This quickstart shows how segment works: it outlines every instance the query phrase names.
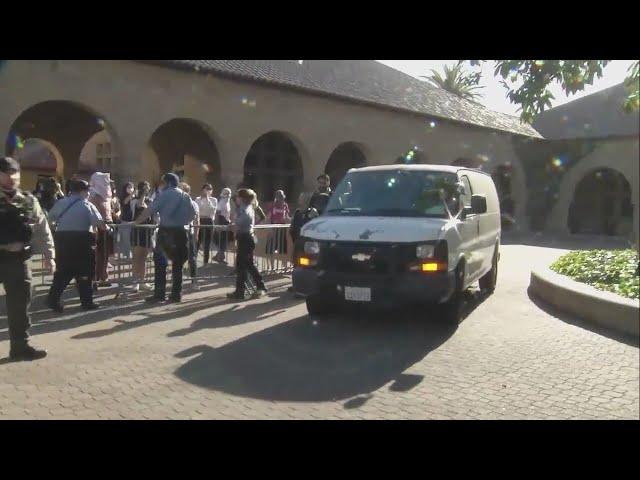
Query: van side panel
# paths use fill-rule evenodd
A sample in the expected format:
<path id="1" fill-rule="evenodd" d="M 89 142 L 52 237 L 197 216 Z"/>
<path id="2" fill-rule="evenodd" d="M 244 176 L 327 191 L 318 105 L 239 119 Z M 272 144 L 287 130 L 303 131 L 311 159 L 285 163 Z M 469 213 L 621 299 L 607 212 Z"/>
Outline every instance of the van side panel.
<path id="1" fill-rule="evenodd" d="M 482 250 L 483 258 L 482 275 L 490 270 L 495 247 L 496 243 L 499 242 L 501 233 L 500 212 L 500 206 L 497 191 L 494 182 L 490 176 L 479 172 L 471 171 L 466 172 L 471 182 L 474 193 L 486 196 L 487 204 L 487 212 L 483 214 L 478 215 L 480 236 L 479 243 Z"/>

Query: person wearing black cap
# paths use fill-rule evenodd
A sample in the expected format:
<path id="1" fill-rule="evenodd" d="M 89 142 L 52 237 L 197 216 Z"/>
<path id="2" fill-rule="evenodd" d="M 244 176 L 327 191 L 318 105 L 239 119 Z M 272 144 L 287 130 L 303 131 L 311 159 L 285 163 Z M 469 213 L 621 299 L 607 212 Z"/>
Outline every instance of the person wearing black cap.
<path id="1" fill-rule="evenodd" d="M 47 306 L 57 312 L 62 313 L 63 309 L 61 298 L 64 291 L 71 279 L 75 278 L 83 310 L 94 310 L 100 307 L 93 299 L 92 281 L 95 267 L 96 243 L 95 230 L 107 231 L 107 227 L 96 207 L 88 201 L 89 193 L 89 184 L 82 180 L 74 180 L 69 183 L 70 192 L 69 196 L 59 200 L 49 212 L 49 221 L 56 226 L 54 236 L 58 264 L 46 302 Z"/>
<path id="2" fill-rule="evenodd" d="M 188 258 L 188 234 L 189 226 L 196 218 L 197 214 L 190 196 L 178 188 L 179 178 L 175 173 L 168 173 L 163 176 L 164 188 L 154 200 L 152 204 L 140 214 L 134 223 L 141 224 L 152 215 L 159 214 L 159 225 L 157 241 L 161 251 L 172 264 L 172 291 L 169 302 L 180 302 L 182 295 L 182 283 L 183 267 Z M 154 296 L 145 299 L 150 302 L 166 300 L 166 262 L 160 261 L 155 261 L 160 256 L 154 255 L 155 279 Z"/>
<path id="3" fill-rule="evenodd" d="M 55 270 L 54 251 L 54 244 L 47 220 L 37 199 L 31 193 L 20 190 L 20 165 L 11 157 L 1 157 L 0 162 L 0 281 L 5 287 L 11 360 L 35 360 L 46 356 L 46 350 L 41 350 L 28 344 L 30 321 L 28 310 L 31 298 L 31 273 L 28 261 L 32 253 L 40 253 L 44 255 L 46 268 L 50 271 Z"/>

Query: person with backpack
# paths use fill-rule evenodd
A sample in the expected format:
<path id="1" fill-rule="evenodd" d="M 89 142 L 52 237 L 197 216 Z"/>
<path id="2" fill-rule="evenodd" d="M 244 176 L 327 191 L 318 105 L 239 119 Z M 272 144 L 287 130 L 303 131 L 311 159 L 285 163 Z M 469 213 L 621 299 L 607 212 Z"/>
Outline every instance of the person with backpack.
<path id="1" fill-rule="evenodd" d="M 166 259 L 172 263 L 172 290 L 169 301 L 174 304 L 182 301 L 182 287 L 183 267 L 189 256 L 188 243 L 188 233 L 189 225 L 194 221 L 197 214 L 190 196 L 178 188 L 179 178 L 175 173 L 168 173 L 163 176 L 164 187 L 150 206 L 144 210 L 136 220 L 135 224 L 141 224 L 151 216 L 157 213 L 159 214 L 159 224 L 157 240 L 160 252 Z M 149 302 L 160 302 L 166 300 L 166 274 L 167 262 L 159 261 L 162 255 L 154 255 L 155 271 L 154 295 L 145 300 Z"/>

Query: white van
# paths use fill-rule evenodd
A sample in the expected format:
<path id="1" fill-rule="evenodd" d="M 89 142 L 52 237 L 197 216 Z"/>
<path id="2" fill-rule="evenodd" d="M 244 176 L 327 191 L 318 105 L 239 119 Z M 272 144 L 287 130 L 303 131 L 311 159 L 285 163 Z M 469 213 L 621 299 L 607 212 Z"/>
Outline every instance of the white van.
<path id="1" fill-rule="evenodd" d="M 306 298 L 308 312 L 313 315 L 328 313 L 341 305 L 350 303 L 394 306 L 414 301 L 444 304 L 444 317 L 453 322 L 459 322 L 463 291 L 475 281 L 479 281 L 482 289 L 492 292 L 496 284 L 501 231 L 499 202 L 495 185 L 489 175 L 475 169 L 438 165 L 384 165 L 350 170 L 337 187 L 322 215 L 303 226 L 296 245 L 293 278 L 293 291 Z"/>

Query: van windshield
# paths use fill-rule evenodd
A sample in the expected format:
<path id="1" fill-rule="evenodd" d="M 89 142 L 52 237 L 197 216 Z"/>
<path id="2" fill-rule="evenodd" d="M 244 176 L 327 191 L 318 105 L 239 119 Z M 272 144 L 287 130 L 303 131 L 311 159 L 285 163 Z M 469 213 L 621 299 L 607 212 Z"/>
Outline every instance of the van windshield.
<path id="1" fill-rule="evenodd" d="M 460 203 L 458 187 L 458 179 L 455 174 L 447 172 L 406 170 L 351 172 L 341 181 L 325 209 L 325 215 L 356 216 L 426 217 L 433 218 L 449 218 L 450 213 L 454 215 L 458 212 Z"/>

